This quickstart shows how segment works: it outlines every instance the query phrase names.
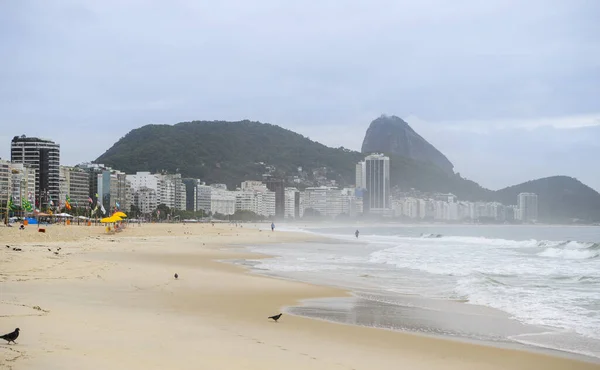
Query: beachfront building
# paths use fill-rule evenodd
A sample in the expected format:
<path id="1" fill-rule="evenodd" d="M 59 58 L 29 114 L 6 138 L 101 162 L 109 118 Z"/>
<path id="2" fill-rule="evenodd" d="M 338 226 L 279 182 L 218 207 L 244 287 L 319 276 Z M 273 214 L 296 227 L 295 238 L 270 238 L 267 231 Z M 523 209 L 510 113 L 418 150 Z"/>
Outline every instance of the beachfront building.
<path id="1" fill-rule="evenodd" d="M 299 210 L 300 212 L 300 193 L 297 188 L 291 187 L 286 187 L 284 192 L 285 196 L 284 207 L 285 208 L 284 215 L 284 219 L 296 219 L 300 217 Z"/>
<path id="2" fill-rule="evenodd" d="M 268 189 L 266 185 L 261 182 L 255 181 L 246 181 L 241 183 L 240 191 L 236 191 L 236 210 L 246 210 L 265 217 L 271 217 L 276 215 L 276 193 Z"/>
<path id="3" fill-rule="evenodd" d="M 221 184 L 205 185 L 201 184 L 197 186 L 196 193 L 197 198 L 196 199 L 197 210 L 201 210 L 208 214 L 209 213 L 214 214 L 218 213 L 224 215 L 231 215 L 235 213 L 236 207 L 236 192 L 228 191 L 225 184 Z"/>
<path id="4" fill-rule="evenodd" d="M 333 187 L 322 186 L 318 187 L 312 187 L 306 188 L 299 198 L 299 206 L 301 207 L 300 218 L 305 214 L 320 216 L 325 216 L 333 218 L 343 214 L 352 215 L 362 212 L 361 206 L 358 199 L 354 188 L 337 189 Z"/>
<path id="5" fill-rule="evenodd" d="M 157 194 L 155 189 L 148 188 L 143 186 L 134 191 L 132 189 L 133 203 L 139 210 L 142 214 L 147 215 L 151 213 L 156 209 L 158 205 L 157 200 Z"/>
<path id="6" fill-rule="evenodd" d="M 36 200 L 36 204 L 43 208 L 49 205 L 51 200 L 57 201 L 59 198 L 59 173 L 60 151 L 60 145 L 50 140 L 22 135 L 14 137 L 11 142 L 11 161 L 14 163 L 21 163 L 30 165 L 36 170 L 36 189 L 35 194 Z"/>
<path id="7" fill-rule="evenodd" d="M 356 164 L 355 179 L 355 188 L 359 189 L 363 189 L 366 188 L 366 166 L 365 161 L 361 161 Z"/>
<path id="8" fill-rule="evenodd" d="M 198 185 L 202 184 L 199 179 L 189 178 L 183 178 L 182 181 L 185 187 L 185 193 L 186 203 L 185 210 L 193 212 L 197 211 L 197 193 Z"/>
<path id="9" fill-rule="evenodd" d="M 0 206 L 4 215 L 5 208 L 12 193 L 11 174 L 11 162 L 3 160 L 0 159 Z"/>
<path id="10" fill-rule="evenodd" d="M 9 163 L 11 193 L 13 198 L 13 202 L 21 206 L 23 198 L 33 205 L 35 201 L 36 181 L 36 171 L 33 166 L 21 163 Z"/>
<path id="11" fill-rule="evenodd" d="M 127 179 L 131 184 L 131 193 L 134 200 L 137 199 L 140 203 L 135 203 L 137 207 L 146 209 L 155 203 L 158 205 L 163 204 L 171 209 L 180 210 L 186 210 L 187 192 L 186 185 L 183 181 L 181 174 L 155 174 L 145 171 L 140 171 L 135 174 L 131 174 L 127 175 Z M 137 195 L 140 190 L 143 190 L 143 194 Z M 150 195 L 153 191 L 154 195 Z"/>
<path id="12" fill-rule="evenodd" d="M 365 184 L 367 200 L 366 201 L 369 213 L 387 214 L 391 211 L 390 198 L 390 158 L 382 154 L 371 154 L 365 158 Z"/>
<path id="13" fill-rule="evenodd" d="M 159 186 L 158 192 L 159 196 L 159 204 L 165 204 L 167 207 L 178 210 L 186 210 L 186 190 L 185 185 L 182 180 L 181 174 L 158 174 Z"/>
<path id="14" fill-rule="evenodd" d="M 519 219 L 524 222 L 533 222 L 537 221 L 538 217 L 538 198 L 537 194 L 533 193 L 520 193 L 518 196 Z"/>
<path id="15" fill-rule="evenodd" d="M 59 201 L 61 206 L 64 206 L 66 201 L 67 196 L 69 195 L 71 207 L 88 207 L 89 205 L 90 184 L 89 179 L 90 173 L 78 167 L 60 166 L 59 169 L 59 184 L 60 192 Z"/>
<path id="16" fill-rule="evenodd" d="M 127 179 L 127 175 L 123 172 L 115 170 L 104 170 L 97 175 L 98 203 L 103 206 L 108 214 L 115 210 L 120 210 L 129 211 L 132 203 L 132 189 L 131 182 Z"/>

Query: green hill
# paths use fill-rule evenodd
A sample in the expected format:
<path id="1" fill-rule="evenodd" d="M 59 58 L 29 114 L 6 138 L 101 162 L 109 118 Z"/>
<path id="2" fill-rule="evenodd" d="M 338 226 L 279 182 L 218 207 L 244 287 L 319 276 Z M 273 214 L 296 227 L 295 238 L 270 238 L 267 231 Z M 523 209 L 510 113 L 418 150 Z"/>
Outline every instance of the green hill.
<path id="1" fill-rule="evenodd" d="M 578 219 L 582 222 L 600 222 L 600 194 L 593 189 L 573 178 L 565 176 L 554 176 L 530 181 L 502 189 L 494 192 L 494 199 L 505 204 L 513 203 L 519 193 L 528 192 L 534 193 L 538 195 L 538 212 L 541 220 L 545 222 L 570 222 L 574 219 Z"/>
<path id="2" fill-rule="evenodd" d="M 326 167 L 325 178 L 335 180 L 342 186 L 353 185 L 355 180 L 355 164 L 365 156 L 361 153 L 342 148 L 330 148 L 291 131 L 274 125 L 248 121 L 232 122 L 210 121 L 195 121 L 168 125 L 147 125 L 130 132 L 94 161 L 130 173 L 141 171 L 181 173 L 183 177 L 199 178 L 208 183 L 225 183 L 231 188 L 237 187 L 244 180 L 259 180 L 264 173 L 273 171 L 273 175 L 290 178 L 296 175 L 304 180 L 299 187 L 315 185 L 312 171 Z M 600 194 L 572 178 L 558 177 L 537 180 L 507 188 L 496 192 L 484 188 L 458 174 L 450 173 L 431 163 L 415 160 L 395 154 L 389 154 L 391 159 L 391 184 L 406 190 L 413 188 L 425 192 L 451 192 L 462 200 L 481 201 L 499 201 L 505 204 L 515 204 L 519 192 L 534 192 L 539 195 L 540 221 L 565 221 L 576 218 L 600 222 Z"/>

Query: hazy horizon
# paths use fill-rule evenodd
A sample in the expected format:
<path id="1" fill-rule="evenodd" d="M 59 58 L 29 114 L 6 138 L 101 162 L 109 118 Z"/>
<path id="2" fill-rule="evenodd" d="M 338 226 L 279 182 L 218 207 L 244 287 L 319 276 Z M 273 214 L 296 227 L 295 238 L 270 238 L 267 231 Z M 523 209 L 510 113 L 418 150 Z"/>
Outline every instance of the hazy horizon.
<path id="1" fill-rule="evenodd" d="M 538 178 L 562 174 L 573 177 L 600 191 L 600 177 L 594 157 L 600 150 L 600 40 L 595 36 L 600 34 L 600 3 L 578 0 L 570 2 L 533 0 L 528 2 L 463 0 L 448 8 L 443 0 L 362 2 L 310 1 L 286 4 L 271 0 L 248 2 L 229 0 L 215 3 L 181 0 L 165 3 L 157 1 L 57 1 L 26 0 L 0 4 L 0 46 L 9 57 L 0 59 L 0 129 L 0 158 L 10 158 L 10 140 L 17 135 L 48 137 L 61 144 L 61 163 L 71 165 L 95 159 L 131 130 L 147 124 L 168 124 L 196 120 L 250 120 L 279 125 L 329 146 L 359 150 L 369 123 L 382 114 L 395 115 L 407 121 L 419 134 L 445 154 L 463 176 L 493 190 Z"/>

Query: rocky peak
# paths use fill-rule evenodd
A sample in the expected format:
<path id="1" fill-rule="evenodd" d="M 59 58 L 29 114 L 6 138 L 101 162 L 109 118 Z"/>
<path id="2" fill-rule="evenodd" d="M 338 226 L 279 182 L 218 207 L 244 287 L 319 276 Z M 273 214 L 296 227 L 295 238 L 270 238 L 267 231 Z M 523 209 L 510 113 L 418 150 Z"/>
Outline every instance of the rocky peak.
<path id="1" fill-rule="evenodd" d="M 371 153 L 378 152 L 395 154 L 418 161 L 431 163 L 448 173 L 453 174 L 453 164 L 438 150 L 412 129 L 407 122 L 396 116 L 389 116 L 383 115 L 372 121 L 366 133 L 362 146 L 362 153 Z"/>

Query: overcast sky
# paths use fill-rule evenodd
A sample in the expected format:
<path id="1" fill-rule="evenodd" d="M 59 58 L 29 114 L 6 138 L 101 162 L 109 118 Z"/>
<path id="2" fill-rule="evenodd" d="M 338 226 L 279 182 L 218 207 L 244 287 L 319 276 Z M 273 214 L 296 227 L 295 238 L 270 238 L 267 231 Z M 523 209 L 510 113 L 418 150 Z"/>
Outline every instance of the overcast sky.
<path id="1" fill-rule="evenodd" d="M 455 163 L 455 170 L 493 190 L 535 178 L 560 174 L 572 176 L 600 191 L 600 0 L 455 0 L 400 0 L 340 1 L 227 0 L 215 1 L 187 0 L 154 1 L 148 0 L 0 0 L 0 157 L 8 158 L 11 137 L 22 134 L 52 138 L 61 144 L 62 164 L 74 164 L 95 159 L 130 130 L 151 123 L 173 123 L 192 120 L 255 120 L 281 125 L 330 146 L 341 146 L 359 150 L 368 124 L 382 113 L 400 116 Z"/>

